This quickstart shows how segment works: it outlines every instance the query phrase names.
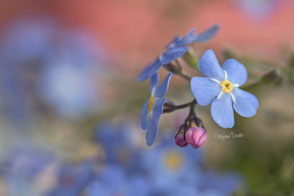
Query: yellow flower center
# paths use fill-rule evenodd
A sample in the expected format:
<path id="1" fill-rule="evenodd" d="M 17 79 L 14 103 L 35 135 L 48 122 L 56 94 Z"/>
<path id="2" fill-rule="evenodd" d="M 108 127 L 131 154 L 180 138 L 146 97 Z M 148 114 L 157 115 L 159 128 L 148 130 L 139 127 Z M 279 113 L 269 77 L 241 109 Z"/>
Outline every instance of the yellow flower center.
<path id="1" fill-rule="evenodd" d="M 223 92 L 227 93 L 231 93 L 233 89 L 233 85 L 229 80 L 225 80 L 221 82 L 220 85 L 222 89 Z"/>
<path id="2" fill-rule="evenodd" d="M 181 154 L 179 152 L 175 151 L 170 151 L 165 155 L 164 160 L 164 164 L 168 169 L 173 170 L 178 170 L 182 164 L 183 160 Z"/>
<path id="3" fill-rule="evenodd" d="M 148 109 L 149 113 L 152 111 L 154 103 L 154 97 L 152 96 L 149 101 L 149 105 Z"/>

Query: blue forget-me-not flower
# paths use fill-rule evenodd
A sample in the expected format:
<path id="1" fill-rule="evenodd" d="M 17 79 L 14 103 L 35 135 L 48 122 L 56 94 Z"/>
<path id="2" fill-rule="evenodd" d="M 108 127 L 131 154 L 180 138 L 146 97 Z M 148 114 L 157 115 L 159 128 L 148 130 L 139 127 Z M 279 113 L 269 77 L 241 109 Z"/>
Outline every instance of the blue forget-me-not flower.
<path id="1" fill-rule="evenodd" d="M 154 74 L 151 78 L 150 83 L 151 96 L 149 100 L 144 104 L 141 114 L 141 127 L 144 131 L 145 130 L 147 129 L 146 138 L 146 142 L 148 146 L 151 146 L 154 142 L 156 138 L 158 130 L 158 125 L 160 117 L 163 112 L 163 106 L 166 100 L 164 97 L 168 89 L 170 79 L 173 73 L 169 73 L 160 86 L 157 87 L 158 81 L 158 74 Z"/>
<path id="2" fill-rule="evenodd" d="M 181 47 L 197 42 L 199 43 L 207 41 L 215 36 L 218 31 L 220 25 L 216 24 L 214 25 L 205 31 L 199 34 L 194 34 L 195 28 L 192 28 L 187 35 L 182 38 L 182 40 L 180 36 L 176 36 L 173 41 L 169 44 L 167 48 L 170 49 L 170 48 Z"/>
<path id="3" fill-rule="evenodd" d="M 197 34 L 194 33 L 195 29 L 193 28 L 187 35 L 182 38 L 180 38 L 180 36 L 175 37 L 173 41 L 167 46 L 166 51 L 150 64 L 146 66 L 137 78 L 138 81 L 143 81 L 153 76 L 161 67 L 163 65 L 170 63 L 183 55 L 188 49 L 189 48 L 185 45 L 191 44 L 195 42 L 204 42 L 212 38 L 217 32 L 219 28 L 219 25 L 214 25 L 203 33 Z"/>
<path id="4" fill-rule="evenodd" d="M 62 164 L 58 172 L 58 177 L 56 186 L 51 189 L 46 195 L 47 196 L 57 196 L 64 195 L 62 196 L 80 195 L 85 189 L 87 187 L 96 179 L 95 162 L 91 161 L 83 161 L 77 165 L 73 165 L 66 163 Z"/>
<path id="5" fill-rule="evenodd" d="M 199 61 L 199 71 L 206 77 L 193 77 L 191 81 L 191 89 L 199 105 L 205 106 L 211 104 L 211 115 L 215 122 L 220 126 L 224 128 L 232 128 L 234 125 L 234 115 L 233 108 L 240 115 L 244 117 L 251 117 L 255 115 L 259 104 L 258 99 L 254 95 L 238 88 L 246 82 L 247 78 L 247 72 L 244 65 L 233 59 L 226 60 L 221 68 L 216 57 L 212 50 L 207 50 Z"/>
<path id="6" fill-rule="evenodd" d="M 121 165 L 114 164 L 110 164 L 105 166 L 96 180 L 89 185 L 86 190 L 86 196 L 94 196 L 101 195 L 106 196 L 123 195 L 127 196 L 131 195 L 142 196 L 154 195 L 150 192 L 153 190 L 148 180 L 144 175 L 137 174 L 131 174 L 126 171 L 126 168 Z"/>
<path id="7" fill-rule="evenodd" d="M 267 19 L 277 10 L 277 7 L 279 7 L 282 1 L 274 0 L 237 0 L 237 2 L 241 8 L 247 15 L 256 21 L 260 20 Z"/>

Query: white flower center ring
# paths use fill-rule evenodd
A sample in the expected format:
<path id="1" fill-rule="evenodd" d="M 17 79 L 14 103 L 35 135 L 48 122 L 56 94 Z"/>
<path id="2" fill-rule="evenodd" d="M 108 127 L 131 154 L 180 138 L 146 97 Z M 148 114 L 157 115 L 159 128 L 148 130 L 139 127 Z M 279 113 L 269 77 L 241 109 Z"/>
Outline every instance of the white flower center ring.
<path id="1" fill-rule="evenodd" d="M 220 81 L 214 78 L 210 78 L 210 80 L 219 84 L 221 88 L 222 91 L 218 94 L 217 99 L 221 99 L 220 98 L 223 94 L 224 93 L 229 93 L 232 98 L 232 99 L 235 104 L 236 100 L 233 94 L 232 93 L 234 87 L 239 87 L 239 84 L 234 84 L 230 81 L 228 80 L 227 76 L 227 72 L 225 71 L 224 70 L 225 78 L 224 80 L 220 82 Z"/>

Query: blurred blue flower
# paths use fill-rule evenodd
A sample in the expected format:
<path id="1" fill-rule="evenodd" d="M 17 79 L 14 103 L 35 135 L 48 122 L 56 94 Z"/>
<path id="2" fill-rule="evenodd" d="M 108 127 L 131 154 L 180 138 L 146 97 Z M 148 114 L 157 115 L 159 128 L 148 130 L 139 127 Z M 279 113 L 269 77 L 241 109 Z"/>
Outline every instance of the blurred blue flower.
<path id="1" fill-rule="evenodd" d="M 3 36 L 1 46 L 1 60 L 7 63 L 12 63 L 16 66 L 23 66 L 16 63 L 23 63 L 30 60 L 46 58 L 52 46 L 52 41 L 56 35 L 57 31 L 57 27 L 55 22 L 47 18 L 41 18 L 37 19 L 29 18 L 18 20 L 11 22 L 7 27 L 3 29 Z"/>
<path id="2" fill-rule="evenodd" d="M 131 170 L 135 170 L 135 166 L 136 158 L 138 153 L 138 149 L 132 137 L 132 130 L 134 129 L 131 124 L 125 123 L 119 123 L 115 124 L 109 123 L 104 123 L 97 126 L 94 133 L 94 138 L 101 146 L 105 153 L 106 159 L 106 164 L 117 164 L 124 165 L 124 167 Z M 138 130 L 133 130 L 136 131 Z"/>
<path id="3" fill-rule="evenodd" d="M 156 148 L 149 149 L 137 148 L 135 149 L 137 153 L 131 153 L 125 157 L 131 160 L 127 166 L 123 163 L 113 156 L 113 161 L 108 161 L 105 165 L 101 167 L 96 178 L 86 189 L 86 195 L 123 195 L 156 196 L 185 195 L 189 196 L 198 195 L 218 195 L 222 196 L 229 195 L 237 189 L 242 179 L 235 174 L 227 173 L 225 175 L 214 172 L 208 168 L 204 169 L 204 156 L 203 151 L 195 149 L 191 147 L 183 148 L 177 148 L 170 139 L 170 134 L 162 136 L 162 140 Z M 109 152 L 117 152 L 117 148 L 123 148 L 123 145 L 134 145 L 129 143 L 130 138 L 128 129 L 122 124 L 114 125 L 110 124 L 106 124 L 98 128 L 97 141 L 100 142 L 105 150 L 107 157 Z M 134 148 L 129 149 L 127 146 L 127 150 L 134 150 Z"/>
<path id="4" fill-rule="evenodd" d="M 196 187 L 197 183 L 201 178 L 200 168 L 196 166 L 199 165 L 201 161 L 201 152 L 193 150 L 193 152 L 190 147 L 184 148 L 178 148 L 171 142 L 166 143 L 161 143 L 158 147 L 141 153 L 141 158 L 139 163 L 143 171 L 148 174 L 154 187 L 157 191 L 165 194 L 170 193 L 171 186 L 175 186 L 171 189 L 177 189 L 177 187 L 186 186 L 191 186 Z"/>
<path id="5" fill-rule="evenodd" d="M 31 145 L 22 145 L 15 148 L 17 149 L 12 149 L 12 151 L 8 150 L 9 154 L 0 164 L 1 177 L 5 180 L 6 187 L 5 191 L 7 195 L 36 195 L 38 189 L 35 187 L 36 181 L 39 175 L 51 166 L 55 164 L 57 160 L 52 153 L 43 148 L 39 146 Z"/>
<path id="6" fill-rule="evenodd" d="M 61 114 L 67 117 L 74 117 L 79 116 L 83 114 L 89 113 L 94 111 L 95 107 L 99 105 L 99 98 L 96 92 L 99 87 L 95 85 L 95 81 L 93 71 L 91 68 L 85 66 L 77 65 L 75 60 L 71 58 L 66 59 L 58 59 L 57 58 L 55 62 L 51 62 L 52 64 L 45 67 L 41 74 L 42 78 L 41 77 L 40 89 L 42 97 Z"/>
<path id="7" fill-rule="evenodd" d="M 30 107 L 31 103 L 29 99 L 32 99 L 32 90 L 34 86 L 34 81 L 40 69 L 40 65 L 47 61 L 48 56 L 48 52 L 52 49 L 50 40 L 53 38 L 56 30 L 55 24 L 51 21 L 47 19 L 32 20 L 30 19 L 23 19 L 12 23 L 5 28 L 2 29 L 2 35 L 0 47 L 0 61 L 1 65 L 0 70 L 0 88 L 2 94 L 1 99 L 3 110 L 6 116 L 13 119 L 13 122 L 18 121 L 14 124 L 21 124 L 31 115 L 27 115 L 31 112 Z"/>
<path id="8" fill-rule="evenodd" d="M 191 81 L 191 89 L 197 101 L 200 105 L 205 106 L 211 103 L 211 113 L 212 117 L 216 123 L 220 126 L 224 128 L 232 128 L 234 125 L 234 116 L 233 107 L 237 113 L 244 117 L 251 117 L 255 115 L 259 104 L 258 99 L 252 94 L 242 90 L 238 88 L 246 82 L 247 78 L 247 73 L 246 69 L 244 65 L 233 59 L 228 59 L 221 68 L 215 55 L 212 50 L 207 50 L 204 54 L 199 61 L 199 66 L 200 72 L 206 77 L 193 77 Z"/>
<path id="9" fill-rule="evenodd" d="M 95 179 L 97 175 L 95 170 L 95 166 L 93 162 L 91 161 L 85 161 L 76 166 L 67 164 L 62 165 L 59 171 L 58 178 L 58 183 L 56 187 L 54 188 L 48 193 L 45 195 L 52 196 L 75 196 L 81 195 L 81 194 L 90 183 Z"/>
<path id="10" fill-rule="evenodd" d="M 242 188 L 240 186 L 243 181 L 242 176 L 236 173 L 220 173 L 210 170 L 207 171 L 204 171 L 200 182 L 199 183 L 198 188 L 201 193 L 201 195 L 214 195 L 223 196 L 232 195 L 238 188 Z"/>
<path id="11" fill-rule="evenodd" d="M 252 19 L 257 20 L 264 19 L 271 15 L 276 9 L 281 2 L 280 2 L 277 0 L 237 0 L 237 1 L 240 6 Z"/>
<path id="12" fill-rule="evenodd" d="M 219 28 L 219 25 L 215 25 L 210 28 L 204 32 L 197 34 L 194 33 L 195 29 L 193 29 L 185 36 L 181 39 L 180 36 L 176 36 L 172 42 L 168 45 L 165 52 L 161 55 L 153 62 L 145 67 L 138 77 L 137 78 L 138 81 L 143 81 L 153 76 L 161 67 L 163 65 L 170 63 L 176 59 L 182 56 L 188 49 L 187 45 L 197 42 L 204 42 L 212 38 L 217 32 Z"/>
<path id="13" fill-rule="evenodd" d="M 144 131 L 145 130 L 147 129 L 146 138 L 146 145 L 151 146 L 154 142 L 156 138 L 158 130 L 158 125 L 160 117 L 163 112 L 163 106 L 166 100 L 167 99 L 163 98 L 167 92 L 170 80 L 172 73 L 169 73 L 165 79 L 159 87 L 157 87 L 158 81 L 158 74 L 154 74 L 151 78 L 150 83 L 151 98 L 144 104 L 141 114 L 141 127 Z"/>
<path id="14" fill-rule="evenodd" d="M 98 109 L 102 100 L 101 99 L 100 87 L 97 78 L 99 78 L 99 72 L 103 64 L 102 60 L 100 58 L 99 54 L 96 55 L 94 47 L 90 45 L 90 40 L 86 38 L 85 34 L 78 32 L 71 32 L 64 35 L 63 41 L 57 47 L 56 52 L 51 55 L 49 60 L 46 62 L 44 67 L 41 72 L 41 79 L 39 87 L 41 97 L 62 115 L 66 117 L 76 117 L 94 112 Z M 99 67 L 95 66 L 99 63 Z"/>
<path id="15" fill-rule="evenodd" d="M 152 189 L 149 185 L 148 179 L 141 175 L 128 175 L 124 169 L 124 168 L 118 165 L 107 165 L 103 170 L 98 178 L 87 188 L 86 193 L 87 196 L 92 196 L 101 195 L 105 196 L 122 195 L 130 196 L 133 195 L 144 196 L 148 196 L 152 195 L 151 193 Z"/>
<path id="16" fill-rule="evenodd" d="M 163 141 L 157 147 L 150 150 L 142 151 L 140 160 L 138 163 L 141 167 L 140 171 L 148 177 L 149 186 L 151 186 L 154 191 L 155 195 L 162 195 L 166 196 L 175 195 L 206 195 L 208 196 L 213 195 L 222 196 L 231 195 L 239 186 L 242 180 L 241 177 L 236 174 L 232 173 L 220 174 L 208 168 L 204 169 L 204 155 L 202 150 L 196 150 L 190 146 L 185 148 L 176 148 L 172 142 L 166 138 L 170 137 L 163 137 Z"/>
<path id="17" fill-rule="evenodd" d="M 1 169 L 5 175 L 12 176 L 16 176 L 24 178 L 31 178 L 34 176 L 43 169 L 47 165 L 54 160 L 53 155 L 44 149 L 42 149 L 38 146 L 39 147 L 34 147 L 22 146 L 22 147 L 15 150 L 11 152 L 10 153 L 6 159 L 1 163 Z"/>
<path id="18" fill-rule="evenodd" d="M 105 54 L 102 48 L 94 44 L 93 40 L 87 35 L 79 30 L 69 29 L 59 26 L 57 22 L 49 18 L 41 18 L 37 19 L 27 18 L 13 22 L 3 29 L 0 47 L 0 60 L 1 64 L 0 71 L 0 89 L 2 97 L 1 106 L 6 116 L 21 124 L 27 122 L 30 117 L 45 111 L 56 111 L 66 117 L 74 117 L 97 110 L 101 101 L 100 83 L 99 76 L 100 69 L 103 65 L 105 61 Z M 53 110 L 49 110 L 48 106 L 52 106 Z"/>

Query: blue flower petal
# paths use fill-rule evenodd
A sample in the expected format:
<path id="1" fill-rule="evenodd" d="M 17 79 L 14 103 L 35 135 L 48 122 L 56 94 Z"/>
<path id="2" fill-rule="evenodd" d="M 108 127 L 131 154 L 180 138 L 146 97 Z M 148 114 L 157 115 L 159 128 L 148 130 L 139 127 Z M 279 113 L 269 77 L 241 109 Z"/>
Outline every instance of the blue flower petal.
<path id="1" fill-rule="evenodd" d="M 141 127 L 143 130 L 147 129 L 147 119 L 148 113 L 149 101 L 150 100 L 146 101 L 142 109 L 141 114 Z"/>
<path id="2" fill-rule="evenodd" d="M 233 59 L 227 59 L 221 68 L 227 72 L 228 81 L 229 80 L 234 84 L 239 84 L 240 86 L 244 84 L 246 82 L 247 78 L 247 71 L 244 65 Z"/>
<path id="3" fill-rule="evenodd" d="M 152 63 L 146 66 L 137 78 L 138 79 L 136 80 L 141 82 L 145 80 L 153 75 L 159 70 L 162 65 L 159 59 L 159 58 L 157 59 Z"/>
<path id="4" fill-rule="evenodd" d="M 178 47 L 180 47 L 180 45 L 179 45 L 181 40 L 180 36 L 176 36 L 172 42 L 170 42 L 166 48 L 168 49 Z"/>
<path id="5" fill-rule="evenodd" d="M 165 52 L 159 57 L 161 63 L 163 64 L 167 64 L 182 56 L 188 49 L 188 47 L 178 47 L 176 48 L 171 48 L 169 49 Z"/>
<path id="6" fill-rule="evenodd" d="M 259 105 L 259 102 L 257 98 L 252 94 L 248 92 L 242 90 L 238 88 L 234 88 L 233 93 L 233 94 L 235 97 L 236 101 L 233 105 L 234 108 L 237 113 L 244 117 L 251 117 L 255 115 Z"/>
<path id="7" fill-rule="evenodd" d="M 224 128 L 232 128 L 234 125 L 234 114 L 232 106 L 232 100 L 230 94 L 226 93 L 225 93 L 218 99 L 214 100 L 211 106 L 211 113 L 212 117 L 216 123 L 220 126 Z"/>
<path id="8" fill-rule="evenodd" d="M 207 41 L 213 37 L 215 36 L 219 29 L 220 25 L 216 24 L 212 26 L 212 27 L 205 31 L 199 34 L 194 36 L 193 41 L 194 42 L 203 42 Z"/>
<path id="9" fill-rule="evenodd" d="M 155 99 L 151 116 L 151 118 L 149 117 L 147 122 L 148 130 L 146 134 L 146 144 L 149 146 L 151 146 L 154 142 L 156 138 L 158 130 L 158 125 L 160 118 L 160 117 L 163 112 L 163 106 L 166 100 L 167 99 L 162 99 L 159 98 Z"/>
<path id="10" fill-rule="evenodd" d="M 194 39 L 196 35 L 194 34 L 195 28 L 192 28 L 186 36 L 184 37 L 183 38 L 180 42 L 179 44 L 181 44 L 178 46 L 183 46 L 187 44 L 192 44 L 190 43 L 194 42 Z"/>
<path id="11" fill-rule="evenodd" d="M 156 123 L 154 124 L 158 124 L 159 122 L 160 116 L 162 115 L 163 111 L 163 106 L 166 100 L 165 98 L 156 98 L 154 102 L 151 118 L 152 118 L 152 120 Z"/>
<path id="12" fill-rule="evenodd" d="M 202 77 L 193 77 L 191 81 L 191 90 L 193 93 L 199 105 L 205 106 L 212 103 L 212 102 L 217 96 L 221 91 L 221 88 L 219 84 L 206 78 Z"/>
<path id="13" fill-rule="evenodd" d="M 148 129 L 146 133 L 146 143 L 148 146 L 152 146 L 157 136 L 158 130 L 158 124 L 155 124 L 150 118 L 148 121 Z"/>
<path id="14" fill-rule="evenodd" d="M 155 86 L 156 87 L 157 86 L 159 78 L 158 75 L 158 73 L 156 73 L 152 76 L 151 77 L 150 82 L 150 86 L 151 94 L 152 92 Z"/>
<path id="15" fill-rule="evenodd" d="M 162 98 L 164 97 L 167 92 L 169 85 L 170 79 L 172 75 L 172 73 L 170 72 L 162 83 L 157 89 L 156 87 L 155 96 L 155 97 Z"/>
<path id="16" fill-rule="evenodd" d="M 199 67 L 200 71 L 205 77 L 212 78 L 216 79 L 220 81 L 224 80 L 224 72 L 221 68 L 215 55 L 212 49 L 209 50 L 208 49 L 200 59 L 199 62 Z"/>

